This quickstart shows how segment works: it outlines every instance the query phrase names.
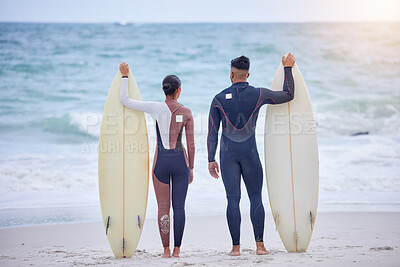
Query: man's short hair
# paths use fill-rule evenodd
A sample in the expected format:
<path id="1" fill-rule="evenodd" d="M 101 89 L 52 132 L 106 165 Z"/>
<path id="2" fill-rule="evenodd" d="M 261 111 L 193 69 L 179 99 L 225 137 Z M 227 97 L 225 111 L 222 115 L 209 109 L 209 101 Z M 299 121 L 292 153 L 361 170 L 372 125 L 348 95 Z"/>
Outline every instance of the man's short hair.
<path id="1" fill-rule="evenodd" d="M 250 66 L 250 61 L 247 57 L 242 55 L 242 56 L 236 58 L 232 60 L 231 61 L 231 68 L 233 67 L 240 70 L 249 70 Z"/>

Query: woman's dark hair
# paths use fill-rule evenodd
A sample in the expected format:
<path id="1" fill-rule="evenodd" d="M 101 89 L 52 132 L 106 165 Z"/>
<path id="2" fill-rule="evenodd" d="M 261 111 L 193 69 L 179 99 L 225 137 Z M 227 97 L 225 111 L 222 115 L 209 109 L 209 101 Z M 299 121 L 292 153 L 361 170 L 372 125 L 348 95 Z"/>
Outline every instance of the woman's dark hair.
<path id="1" fill-rule="evenodd" d="M 181 82 L 179 78 L 175 75 L 169 75 L 165 77 L 162 83 L 163 87 L 163 92 L 164 90 L 165 95 L 173 95 L 177 89 L 181 86 Z"/>
<path id="2" fill-rule="evenodd" d="M 250 61 L 247 57 L 242 55 L 242 56 L 236 58 L 231 61 L 231 67 L 234 67 L 241 70 L 249 70 L 250 66 Z"/>

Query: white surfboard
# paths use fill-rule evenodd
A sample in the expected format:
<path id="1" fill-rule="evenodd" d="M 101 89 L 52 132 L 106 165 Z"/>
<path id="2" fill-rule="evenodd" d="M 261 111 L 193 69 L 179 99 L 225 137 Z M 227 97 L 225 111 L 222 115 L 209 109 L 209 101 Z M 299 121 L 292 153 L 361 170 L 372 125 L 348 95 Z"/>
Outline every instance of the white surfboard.
<path id="1" fill-rule="evenodd" d="M 103 220 L 107 237 L 112 250 L 116 258 L 125 257 L 129 258 L 134 254 L 142 232 L 146 212 L 149 182 L 149 155 L 147 129 L 144 113 L 130 109 L 122 105 L 120 101 L 120 93 L 122 76 L 119 70 L 110 87 L 104 109 L 100 131 L 98 168 L 100 200 Z M 135 99 L 142 100 L 134 77 L 130 71 L 129 76 L 129 96 Z"/>
<path id="2" fill-rule="evenodd" d="M 273 217 L 275 221 L 276 228 L 287 251 L 292 252 L 305 252 L 309 245 L 314 227 L 317 212 L 319 188 L 319 169 L 316 125 L 307 87 L 296 63 L 292 69 L 295 87 L 295 96 L 293 100 L 287 103 L 276 105 L 268 105 L 267 110 L 265 128 L 265 163 L 268 193 Z M 284 70 L 282 62 L 279 66 L 271 86 L 271 90 L 282 91 L 284 78 Z"/>

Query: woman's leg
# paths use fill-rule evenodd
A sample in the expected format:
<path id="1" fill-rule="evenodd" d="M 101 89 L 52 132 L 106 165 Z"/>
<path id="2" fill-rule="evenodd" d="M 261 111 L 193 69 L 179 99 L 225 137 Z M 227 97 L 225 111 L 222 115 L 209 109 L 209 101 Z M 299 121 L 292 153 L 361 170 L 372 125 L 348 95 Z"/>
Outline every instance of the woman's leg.
<path id="1" fill-rule="evenodd" d="M 170 188 L 169 184 L 166 184 L 162 182 L 153 174 L 153 181 L 158 207 L 158 223 L 161 237 L 164 248 L 165 247 L 169 246 L 170 221 L 169 215 L 170 207 Z"/>
<path id="2" fill-rule="evenodd" d="M 172 204 L 174 215 L 174 256 L 177 257 L 179 256 L 179 249 L 181 245 L 185 224 L 185 202 L 188 189 L 190 171 L 187 166 L 185 161 L 181 161 L 183 162 L 179 166 L 175 165 L 175 169 L 173 174 L 171 178 L 172 182 Z"/>
<path id="3" fill-rule="evenodd" d="M 170 257 L 169 241 L 170 239 L 170 180 L 169 173 L 165 172 L 162 167 L 162 164 L 157 164 L 157 160 L 161 160 L 157 156 L 158 153 L 156 152 L 154 160 L 152 176 L 153 178 L 153 183 L 157 201 L 158 209 L 158 222 L 159 230 L 162 242 L 164 249 L 164 253 L 163 257 Z"/>

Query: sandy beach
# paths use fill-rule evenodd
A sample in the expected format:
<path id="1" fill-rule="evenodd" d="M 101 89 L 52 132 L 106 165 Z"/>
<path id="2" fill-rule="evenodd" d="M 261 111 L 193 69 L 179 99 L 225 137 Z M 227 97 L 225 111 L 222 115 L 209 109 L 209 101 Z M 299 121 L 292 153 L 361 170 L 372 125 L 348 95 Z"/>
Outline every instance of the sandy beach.
<path id="1" fill-rule="evenodd" d="M 142 237 L 138 246 L 136 254 L 131 259 L 115 259 L 108 245 L 101 222 L 48 225 L 0 229 L 0 266 L 87 266 L 91 265 L 112 266 L 253 266 L 273 265 L 288 266 L 308 265 L 307 266 L 399 266 L 400 260 L 400 230 L 397 225 L 400 220 L 400 213 L 356 213 L 322 212 L 318 214 L 314 233 L 308 251 L 304 253 L 295 254 L 286 252 L 275 229 L 271 215 L 267 212 L 265 235 L 266 247 L 271 250 L 272 254 L 265 256 L 255 256 L 255 247 L 248 213 L 242 215 L 242 234 L 241 239 L 242 255 L 238 257 L 227 256 L 231 243 L 226 221 L 224 216 L 188 217 L 181 251 L 181 258 L 175 258 L 165 259 L 161 258 L 161 246 L 155 219 L 148 219 L 145 224 Z"/>
<path id="2" fill-rule="evenodd" d="M 375 1 L 283 1 L 250 1 L 225 4 L 220 1 L 197 1 L 195 8 L 186 1 L 157 1 L 163 4 L 140 4 L 136 1 L 124 1 L 128 8 L 101 0 L 84 5 L 80 1 L 60 0 L 54 6 L 39 0 L 35 1 L 2 1 L 0 21 L 0 115 L 0 266 L 202 266 L 400 266 L 400 135 L 400 49 L 400 34 L 399 10 L 400 2 L 391 0 Z M 208 172 L 207 138 L 210 105 L 214 96 L 230 85 L 230 61 L 243 54 L 251 60 L 249 82 L 252 86 L 269 88 L 284 54 L 293 53 L 307 86 L 317 124 L 319 165 L 319 210 L 313 235 L 308 251 L 301 254 L 288 254 L 281 242 L 270 213 L 266 182 L 262 189 L 265 208 L 267 214 L 264 241 L 273 254 L 257 257 L 249 215 L 249 202 L 245 186 L 242 182 L 242 256 L 230 258 L 231 241 L 225 217 L 226 197 L 223 181 L 211 178 Z M 196 147 L 194 184 L 190 185 L 186 203 L 187 221 L 180 258 L 161 259 L 162 248 L 156 221 L 157 203 L 151 181 L 148 197 L 147 218 L 137 252 L 131 259 L 114 259 L 100 218 L 98 161 L 100 126 L 110 85 L 121 62 L 128 62 L 136 79 L 143 101 L 163 102 L 162 79 L 169 74 L 176 74 L 182 80 L 182 93 L 178 101 L 191 110 L 194 117 Z M 261 161 L 266 171 L 264 143 L 266 109 L 264 105 L 259 112 L 255 134 Z M 150 159 L 156 150 L 156 127 L 152 116 L 147 114 Z M 161 14 L 171 16 L 171 23 L 155 23 Z M 193 23 L 178 23 L 182 15 L 190 16 Z M 84 23 L 92 15 L 99 16 L 95 23 Z M 355 20 L 356 15 L 363 13 L 368 20 Z M 151 23 L 136 21 L 138 13 Z M 388 21 L 390 11 L 396 14 L 396 20 Z M 323 17 L 337 18 L 331 23 L 324 22 Z M 103 12 L 92 12 L 94 6 L 100 10 L 103 1 Z M 204 16 L 205 23 L 199 23 L 199 15 Z M 372 15 L 382 14 L 383 21 Z M 305 18 L 295 20 L 299 14 Z M 148 7 L 147 13 L 140 8 Z"/>

